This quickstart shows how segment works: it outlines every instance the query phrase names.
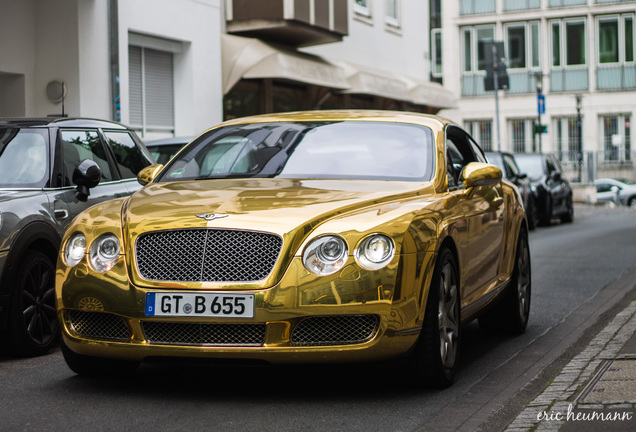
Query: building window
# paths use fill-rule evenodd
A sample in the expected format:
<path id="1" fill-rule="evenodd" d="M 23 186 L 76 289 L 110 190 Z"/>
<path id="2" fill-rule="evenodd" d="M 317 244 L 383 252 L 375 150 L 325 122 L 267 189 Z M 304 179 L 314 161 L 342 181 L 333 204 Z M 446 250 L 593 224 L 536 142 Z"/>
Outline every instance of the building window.
<path id="1" fill-rule="evenodd" d="M 603 150 L 602 161 L 612 163 L 632 161 L 631 146 L 631 117 L 628 113 L 624 115 L 613 115 L 601 116 L 601 128 L 603 132 Z"/>
<path id="2" fill-rule="evenodd" d="M 442 33 L 441 29 L 436 29 L 431 32 L 432 34 L 431 40 L 432 42 L 432 76 L 437 78 L 442 76 Z"/>
<path id="3" fill-rule="evenodd" d="M 597 43 L 598 47 L 597 66 L 597 89 L 602 90 L 608 90 L 631 89 L 636 88 L 636 64 L 634 60 L 634 14 L 624 14 L 620 16 L 597 17 Z"/>
<path id="4" fill-rule="evenodd" d="M 495 33 L 495 29 L 493 25 L 464 28 L 463 31 L 464 36 L 463 40 L 464 66 L 463 70 L 466 72 L 477 71 L 485 71 L 486 66 L 485 63 L 486 58 L 484 46 L 486 42 L 494 41 Z M 474 53 L 478 54 L 475 57 Z"/>
<path id="5" fill-rule="evenodd" d="M 174 132 L 174 90 L 173 67 L 173 53 L 142 46 L 129 45 L 129 125 L 139 131 L 142 137 L 155 133 L 162 134 L 170 134 Z"/>
<path id="6" fill-rule="evenodd" d="M 506 26 L 506 37 L 508 57 L 508 67 L 511 69 L 518 68 L 522 69 L 539 68 L 540 50 L 539 22 L 531 22 L 529 23 L 522 23 L 510 24 Z"/>
<path id="7" fill-rule="evenodd" d="M 551 33 L 551 57 L 550 90 L 555 92 L 562 91 L 579 91 L 588 89 L 589 72 L 587 67 L 586 50 L 587 52 L 586 29 L 586 24 L 584 19 L 555 20 L 550 23 Z"/>
<path id="8" fill-rule="evenodd" d="M 460 14 L 463 15 L 481 14 L 488 13 L 496 13 L 496 0 L 460 0 Z"/>
<path id="9" fill-rule="evenodd" d="M 574 162 L 578 160 L 577 157 L 579 150 L 579 140 L 576 116 L 565 117 L 555 118 L 553 122 L 554 128 L 554 148 L 556 149 L 558 159 L 563 162 Z"/>
<path id="10" fill-rule="evenodd" d="M 551 23 L 552 29 L 552 67 L 569 66 L 577 66 L 586 64 L 586 39 L 585 20 L 574 20 L 554 21 Z"/>
<path id="11" fill-rule="evenodd" d="M 492 134 L 492 120 L 470 120 L 465 122 L 465 128 L 468 133 L 477 141 L 481 148 L 485 151 L 493 151 Z"/>
<path id="12" fill-rule="evenodd" d="M 371 17 L 371 0 L 355 0 L 354 7 L 354 11 L 356 14 L 361 15 L 367 17 Z"/>
<path id="13" fill-rule="evenodd" d="M 385 19 L 388 26 L 399 28 L 400 26 L 400 0 L 386 0 L 386 15 Z"/>
<path id="14" fill-rule="evenodd" d="M 521 153 L 532 152 L 533 138 L 533 127 L 534 119 L 511 119 L 509 122 L 509 134 L 512 152 L 517 153 Z"/>

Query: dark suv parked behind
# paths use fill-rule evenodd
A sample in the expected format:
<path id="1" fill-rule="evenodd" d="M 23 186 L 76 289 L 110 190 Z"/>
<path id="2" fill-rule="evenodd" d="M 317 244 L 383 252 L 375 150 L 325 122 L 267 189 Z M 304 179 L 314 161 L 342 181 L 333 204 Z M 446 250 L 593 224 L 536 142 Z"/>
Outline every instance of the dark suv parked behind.
<path id="1" fill-rule="evenodd" d="M 574 217 L 573 194 L 571 187 L 568 181 L 564 176 L 563 171 L 559 162 L 555 156 L 550 154 L 515 154 L 515 158 L 520 169 L 527 174 L 531 181 L 536 194 L 537 213 L 539 224 L 545 226 L 550 225 L 553 218 L 558 218 L 563 222 L 572 222 Z"/>
<path id="2" fill-rule="evenodd" d="M 88 119 L 49 118 L 35 119 L 0 119 L 0 333 L 2 337 L 0 347 L 19 355 L 39 355 L 45 353 L 55 343 L 58 332 L 54 293 L 56 257 L 63 233 L 75 215 L 86 208 L 102 201 L 131 194 L 140 187 L 136 179 L 137 172 L 154 162 L 152 157 L 133 131 L 117 123 Z"/>

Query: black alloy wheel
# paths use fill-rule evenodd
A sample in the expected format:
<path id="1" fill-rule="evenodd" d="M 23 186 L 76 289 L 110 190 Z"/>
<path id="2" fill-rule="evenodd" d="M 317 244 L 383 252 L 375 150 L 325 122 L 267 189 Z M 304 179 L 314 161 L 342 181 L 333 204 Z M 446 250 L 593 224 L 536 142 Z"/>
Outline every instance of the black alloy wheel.
<path id="1" fill-rule="evenodd" d="M 56 313 L 55 292 L 55 268 L 50 258 L 45 254 L 39 251 L 29 250 L 21 260 L 17 272 L 15 288 L 11 298 L 9 314 L 9 351 L 17 355 L 24 356 L 37 356 L 47 353 L 58 339 L 59 327 Z"/>
<path id="2" fill-rule="evenodd" d="M 460 345 L 460 332 L 461 328 L 460 313 L 460 297 L 458 271 L 455 257 L 449 249 L 443 248 L 439 254 L 429 292 L 425 313 L 423 327 L 412 358 L 414 373 L 419 382 L 427 386 L 438 387 L 447 387 L 451 385 L 455 377 L 457 369 Z"/>

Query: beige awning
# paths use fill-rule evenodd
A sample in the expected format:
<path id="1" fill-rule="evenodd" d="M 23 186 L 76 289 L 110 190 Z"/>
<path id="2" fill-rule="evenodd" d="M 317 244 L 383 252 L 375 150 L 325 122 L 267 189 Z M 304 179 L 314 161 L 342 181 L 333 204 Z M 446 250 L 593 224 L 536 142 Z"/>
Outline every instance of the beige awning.
<path id="1" fill-rule="evenodd" d="M 284 79 L 336 89 L 348 89 L 350 86 L 342 69 L 318 56 L 303 53 L 256 39 L 227 35 L 223 35 L 222 46 L 223 91 L 226 95 L 241 78 L 275 78 Z"/>
<path id="2" fill-rule="evenodd" d="M 457 108 L 457 99 L 452 92 L 444 88 L 440 83 L 421 81 L 410 78 L 406 78 L 409 86 L 409 92 L 414 104 L 434 107 L 442 109 L 449 108 Z"/>
<path id="3" fill-rule="evenodd" d="M 343 61 L 330 60 L 333 64 L 338 66 L 344 70 L 345 75 L 351 86 L 343 92 L 345 93 L 373 95 L 401 101 L 411 101 L 406 82 L 398 77 L 377 70 Z"/>

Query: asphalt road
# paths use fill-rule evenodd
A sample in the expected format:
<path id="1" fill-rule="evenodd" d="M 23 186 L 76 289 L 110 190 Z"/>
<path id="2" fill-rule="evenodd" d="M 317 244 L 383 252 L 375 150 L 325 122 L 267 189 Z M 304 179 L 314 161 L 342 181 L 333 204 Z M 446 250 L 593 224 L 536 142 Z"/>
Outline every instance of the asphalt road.
<path id="1" fill-rule="evenodd" d="M 321 367 L 276 367 L 185 364 L 144 364 L 132 378 L 122 379 L 77 378 L 66 366 L 58 348 L 46 356 L 30 359 L 0 358 L 0 431 L 7 431 L 183 431 L 365 431 L 468 430 L 497 430 L 505 425 L 518 407 L 544 387 L 566 358 L 634 291 L 636 263 L 636 212 L 624 209 L 577 207 L 574 223 L 537 229 L 530 234 L 533 286 L 530 324 L 525 334 L 516 338 L 483 334 L 475 323 L 465 328 L 458 380 L 452 387 L 441 391 L 414 389 L 398 363 Z"/>

